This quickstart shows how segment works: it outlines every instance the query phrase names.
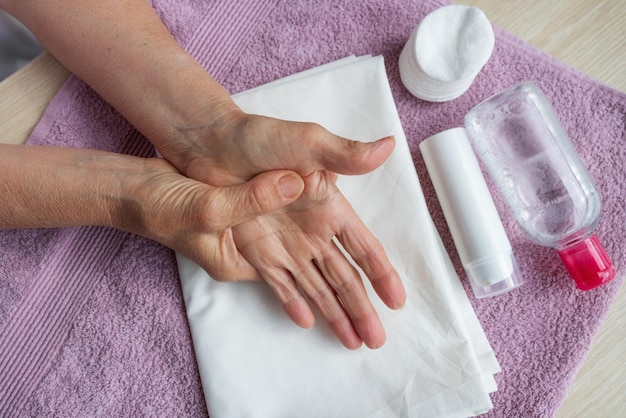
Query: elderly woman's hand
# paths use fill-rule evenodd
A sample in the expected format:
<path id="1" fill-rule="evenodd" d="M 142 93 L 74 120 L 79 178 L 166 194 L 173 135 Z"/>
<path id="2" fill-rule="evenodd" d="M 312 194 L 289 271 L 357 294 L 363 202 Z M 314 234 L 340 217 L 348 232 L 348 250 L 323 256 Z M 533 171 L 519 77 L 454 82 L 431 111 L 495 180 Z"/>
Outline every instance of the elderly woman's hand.
<path id="1" fill-rule="evenodd" d="M 245 261 L 235 249 L 229 232 L 217 234 L 228 243 L 213 240 L 214 227 L 193 229 L 194 222 L 174 225 L 178 215 L 135 231 L 152 237 L 193 259 L 213 275 L 228 281 L 234 270 L 221 268 L 222 256 L 236 256 L 237 265 L 247 265 L 245 279 L 251 274 L 252 265 L 273 286 L 291 317 L 304 326 L 310 325 L 311 316 L 301 301 L 293 303 L 295 284 L 282 293 L 280 280 L 269 276 L 277 268 L 284 268 L 292 274 L 301 266 L 315 265 L 320 272 L 316 279 L 299 277 L 295 279 L 313 299 L 345 344 L 353 348 L 362 340 L 371 347 L 382 345 L 384 334 L 353 268 L 347 266 L 350 255 L 359 264 L 387 305 L 397 307 L 404 303 L 405 293 L 397 274 L 389 263 L 382 248 L 363 225 L 333 184 L 333 173 L 363 174 L 379 166 L 393 150 L 393 139 L 389 137 L 373 143 L 354 142 L 334 135 L 317 125 L 282 121 L 243 113 L 233 102 L 230 96 L 175 40 L 146 0 L 110 0 L 104 8 L 99 0 L 18 1 L 0 0 L 0 4 L 32 30 L 44 47 L 68 68 L 92 87 L 150 140 L 170 164 L 188 180 L 177 179 L 177 187 L 161 189 L 151 183 L 154 195 L 143 197 L 157 199 L 149 208 L 167 210 L 158 203 L 174 204 L 174 198 L 180 193 L 192 201 L 176 203 L 191 216 L 195 213 L 209 213 L 196 205 L 216 194 L 222 196 L 223 186 L 246 188 L 245 181 L 255 184 L 261 174 L 273 170 L 293 170 L 306 180 L 305 197 L 293 207 L 242 225 L 236 241 L 250 260 Z M 229 221 L 218 225 L 230 231 L 226 226 L 242 219 L 237 206 L 217 204 Z M 203 245 L 222 245 L 212 260 L 202 258 L 202 251 L 194 252 Z M 266 247 L 258 248 L 248 242 L 248 236 L 264 233 Z M 268 262 L 262 257 L 289 253 L 290 262 Z M 349 255 L 343 256 L 333 242 L 335 235 Z M 210 239 L 210 244 L 203 244 L 203 236 Z M 318 297 L 325 287 L 327 296 Z M 354 329 L 346 324 L 349 317 Z"/>
<path id="2" fill-rule="evenodd" d="M 181 175 L 171 164 L 162 159 L 148 159 L 92 150 L 53 147 L 0 145 L 0 176 L 2 183 L 0 190 L 0 229 L 103 225 L 125 230 L 156 240 L 193 260 L 218 279 L 227 281 L 245 278 L 253 279 L 258 278 L 257 270 L 238 252 L 233 238 L 232 227 L 243 222 L 275 211 L 297 199 L 304 187 L 302 179 L 294 172 L 284 170 L 264 173 L 246 182 L 230 187 L 213 187 Z"/>
<path id="3" fill-rule="evenodd" d="M 384 344 L 385 332 L 377 314 L 367 296 L 360 274 L 352 265 L 341 249 L 341 245 L 369 279 L 381 299 L 391 308 L 398 308 L 404 304 L 405 293 L 398 275 L 387 258 L 381 245 L 356 215 L 348 202 L 335 186 L 331 174 L 326 171 L 317 171 L 304 178 L 305 186 L 304 192 L 296 202 L 283 208 L 233 227 L 234 240 L 239 250 L 272 288 L 288 314 L 294 322 L 303 327 L 313 326 L 314 317 L 308 305 L 307 299 L 317 307 L 333 331 L 346 347 L 353 349 L 360 347 L 363 341 L 369 348 L 378 348 Z"/>
<path id="4" fill-rule="evenodd" d="M 272 288 L 293 321 L 304 327 L 312 327 L 314 317 L 303 294 L 314 304 L 346 347 L 357 348 L 363 343 L 372 348 L 380 347 L 385 342 L 385 331 L 367 295 L 359 273 L 350 263 L 350 258 L 360 267 L 383 301 L 392 309 L 404 305 L 405 293 L 398 275 L 389 261 L 382 246 L 358 217 L 350 205 L 334 184 L 335 174 L 330 170 L 353 174 L 368 172 L 382 164 L 393 149 L 393 138 L 385 138 L 373 144 L 351 141 L 332 134 L 319 125 L 308 123 L 297 123 L 245 114 L 234 109 L 224 121 L 205 125 L 179 126 L 180 137 L 174 150 L 164 149 L 190 177 L 215 186 L 239 184 L 257 173 L 278 168 L 288 168 L 300 173 L 306 182 L 304 192 L 296 202 L 282 209 L 241 224 L 234 228 L 235 242 L 240 251 Z"/>

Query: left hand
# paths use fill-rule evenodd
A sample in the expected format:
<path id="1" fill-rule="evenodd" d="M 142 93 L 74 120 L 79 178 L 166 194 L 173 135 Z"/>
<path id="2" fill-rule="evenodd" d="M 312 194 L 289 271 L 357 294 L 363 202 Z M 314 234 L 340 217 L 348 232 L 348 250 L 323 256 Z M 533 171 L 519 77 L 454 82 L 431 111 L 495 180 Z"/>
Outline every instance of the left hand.
<path id="1" fill-rule="evenodd" d="M 314 316 L 301 292 L 314 304 L 346 347 L 356 349 L 364 342 L 370 349 L 382 346 L 386 337 L 381 323 L 366 293 L 359 273 L 349 262 L 350 257 L 361 268 L 387 306 L 396 309 L 404 304 L 406 296 L 399 276 L 389 261 L 382 246 L 360 219 L 334 183 L 336 172 L 355 174 L 369 172 L 384 162 L 393 149 L 394 141 L 391 136 L 370 144 L 337 137 L 317 124 L 292 122 L 233 111 L 219 123 L 199 124 L 180 129 L 181 137 L 174 150 L 167 148 L 163 151 L 182 163 L 185 174 L 203 182 L 217 186 L 239 184 L 258 172 L 282 168 L 297 171 L 304 179 L 304 192 L 296 202 L 282 209 L 239 225 L 233 229 L 235 242 L 240 252 L 272 288 L 289 316 L 298 326 L 309 327 L 313 326 Z"/>
<path id="2" fill-rule="evenodd" d="M 349 203 L 339 191 L 334 183 L 333 175 L 326 171 L 317 171 L 304 178 L 306 189 L 297 201 L 288 206 L 268 214 L 240 224 L 233 228 L 233 236 L 238 249 L 272 288 L 289 316 L 296 324 L 307 328 L 313 326 L 314 317 L 303 294 L 315 305 L 337 336 L 346 347 L 356 349 L 364 342 L 369 348 L 378 348 L 384 344 L 386 336 L 382 324 L 367 295 L 360 275 L 334 241 L 334 236 L 370 280 L 379 297 L 391 308 L 395 309 L 403 306 L 406 296 L 398 274 L 387 258 L 381 245 L 358 217 Z"/>
<path id="3" fill-rule="evenodd" d="M 309 198 L 301 202 L 307 210 L 277 214 L 274 219 L 281 222 L 258 227 L 274 236 L 273 244 L 286 253 L 298 254 L 302 265 L 328 252 L 332 237 L 336 234 L 352 257 L 362 266 L 376 266 L 364 269 L 387 304 L 396 308 L 404 302 L 404 290 L 397 279 L 379 279 L 380 272 L 386 272 L 388 277 L 396 277 L 383 249 L 360 222 L 345 200 L 328 180 L 329 172 L 348 174 L 363 174 L 371 171 L 383 163 L 393 149 L 393 138 L 386 138 L 373 143 L 363 143 L 339 137 L 314 124 L 289 122 L 245 114 L 233 102 L 228 93 L 177 43 L 146 0 L 112 0 L 104 6 L 97 0 L 22 1 L 0 0 L 0 5 L 23 22 L 58 60 L 93 88 L 151 141 L 165 158 L 183 175 L 215 187 L 239 185 L 272 170 L 291 170 L 308 179 L 306 194 Z M 333 288 L 342 298 L 346 313 L 351 316 L 356 330 L 368 345 L 378 346 L 382 339 L 361 290 L 348 293 Z M 354 272 L 336 260 L 326 261 L 323 268 L 342 266 L 340 270 L 347 278 L 338 279 L 336 274 L 324 274 L 329 283 L 356 283 Z M 288 232 L 294 224 L 299 232 L 287 240 Z M 322 311 L 332 320 L 329 308 Z M 259 268 L 267 267 L 256 260 Z M 361 314 L 370 319 L 361 321 Z M 371 325 L 375 331 L 365 330 Z"/>

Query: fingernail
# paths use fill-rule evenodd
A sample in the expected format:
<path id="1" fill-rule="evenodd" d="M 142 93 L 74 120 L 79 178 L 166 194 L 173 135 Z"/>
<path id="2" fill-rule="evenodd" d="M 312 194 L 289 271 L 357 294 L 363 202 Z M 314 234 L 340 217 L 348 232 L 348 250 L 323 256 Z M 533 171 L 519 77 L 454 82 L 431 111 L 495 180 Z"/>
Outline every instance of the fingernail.
<path id="1" fill-rule="evenodd" d="M 295 175 L 286 175 L 281 177 L 278 182 L 281 194 L 286 198 L 292 198 L 299 195 L 301 193 L 303 186 L 301 179 Z"/>

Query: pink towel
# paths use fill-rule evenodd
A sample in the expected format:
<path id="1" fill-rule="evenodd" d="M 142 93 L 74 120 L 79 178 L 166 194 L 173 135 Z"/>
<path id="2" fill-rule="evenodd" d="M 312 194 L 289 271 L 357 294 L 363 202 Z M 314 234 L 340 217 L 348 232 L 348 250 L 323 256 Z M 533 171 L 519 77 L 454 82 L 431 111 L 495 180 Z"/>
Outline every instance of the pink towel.
<path id="1" fill-rule="evenodd" d="M 526 283 L 514 292 L 491 299 L 471 300 L 504 371 L 496 376 L 500 390 L 493 395 L 494 409 L 488 416 L 551 417 L 563 398 L 610 303 L 623 280 L 625 256 L 622 243 L 626 232 L 626 171 L 626 95 L 613 90 L 565 66 L 501 30 L 496 29 L 496 46 L 492 57 L 467 93 L 455 101 L 441 104 L 426 103 L 411 96 L 401 84 L 397 66 L 398 55 L 419 19 L 445 1 L 367 0 L 289 2 L 277 0 L 231 2 L 226 0 L 196 1 L 154 0 L 153 5 L 181 44 L 233 93 L 352 54 L 383 54 L 393 92 L 432 215 L 462 278 L 464 276 L 417 146 L 421 140 L 441 130 L 461 125 L 466 112 L 485 97 L 523 80 L 532 80 L 547 93 L 604 197 L 604 210 L 597 232 L 618 269 L 618 278 L 600 289 L 584 292 L 576 290 L 555 253 L 527 242 L 502 205 L 498 204 Z M 92 227 L 55 230 L 3 231 L 0 236 L 0 416 L 207 416 L 172 252 L 151 241 L 114 230 Z M 30 139 L 30 143 L 98 148 L 146 156 L 154 154 L 151 146 L 81 81 L 72 77 L 57 95 Z"/>

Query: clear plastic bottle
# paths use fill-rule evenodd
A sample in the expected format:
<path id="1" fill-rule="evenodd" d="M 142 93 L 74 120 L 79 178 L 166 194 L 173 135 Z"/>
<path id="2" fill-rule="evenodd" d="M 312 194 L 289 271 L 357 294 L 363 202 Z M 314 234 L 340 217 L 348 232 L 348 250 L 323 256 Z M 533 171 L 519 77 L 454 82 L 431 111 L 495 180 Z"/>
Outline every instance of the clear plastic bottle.
<path id="1" fill-rule="evenodd" d="M 588 290 L 606 283 L 615 276 L 615 269 L 594 232 L 601 210 L 601 200 L 596 188 L 550 103 L 538 87 L 529 81 L 500 92 L 474 107 L 465 117 L 465 128 L 481 160 L 511 209 L 518 224 L 531 240 L 541 245 L 556 248 L 564 264 L 579 289 Z"/>

